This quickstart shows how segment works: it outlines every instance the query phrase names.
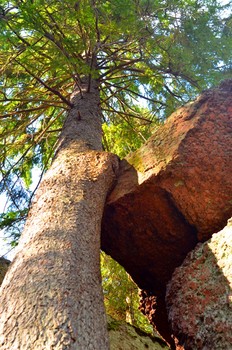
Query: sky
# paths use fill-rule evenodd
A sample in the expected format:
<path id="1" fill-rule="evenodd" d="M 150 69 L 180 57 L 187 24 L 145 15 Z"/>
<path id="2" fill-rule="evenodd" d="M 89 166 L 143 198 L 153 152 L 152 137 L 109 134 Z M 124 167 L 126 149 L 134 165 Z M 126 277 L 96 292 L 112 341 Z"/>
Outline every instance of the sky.
<path id="1" fill-rule="evenodd" d="M 10 241 L 4 233 L 3 230 L 0 230 L 0 257 L 4 257 L 10 260 L 12 260 L 15 254 L 16 250 L 16 248 L 12 248 L 9 242 L 11 242 Z M 31 192 L 33 192 L 39 181 L 41 173 L 41 169 L 34 167 L 32 171 L 32 177 L 33 181 L 30 187 Z M 4 212 L 4 208 L 6 203 L 6 198 L 3 193 L 1 196 L 0 194 L 0 213 Z"/>
<path id="2" fill-rule="evenodd" d="M 15 253 L 15 249 L 11 249 L 13 248 L 9 245 L 8 241 L 4 235 L 4 233 L 1 229 L 0 232 L 0 257 L 2 257 L 2 256 L 11 260 L 13 259 Z M 6 200 L 4 195 L 1 195 L 0 198 L 0 213 L 3 212 Z"/>

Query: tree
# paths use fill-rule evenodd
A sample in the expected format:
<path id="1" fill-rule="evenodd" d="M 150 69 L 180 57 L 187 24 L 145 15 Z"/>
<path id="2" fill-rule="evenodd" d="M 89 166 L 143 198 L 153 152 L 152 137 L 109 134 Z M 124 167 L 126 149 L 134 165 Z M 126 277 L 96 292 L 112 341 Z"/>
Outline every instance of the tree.
<path id="1" fill-rule="evenodd" d="M 116 320 L 125 321 L 143 330 L 148 333 L 152 333 L 152 327 L 148 321 L 145 317 L 139 310 L 139 291 L 138 287 L 131 278 L 129 274 L 114 260 L 108 255 L 102 252 L 101 255 L 101 263 L 102 281 L 104 298 L 107 316 L 108 315 L 112 316 Z"/>
<path id="2" fill-rule="evenodd" d="M 100 230 L 102 214 L 106 196 L 111 189 L 117 176 L 118 156 L 102 151 L 102 120 L 106 129 L 125 123 L 143 140 L 149 135 L 150 129 L 158 118 L 162 118 L 179 104 L 185 102 L 200 89 L 217 80 L 221 68 L 225 73 L 231 62 L 228 52 L 231 42 L 223 32 L 224 27 L 216 1 L 177 1 L 119 0 L 112 2 L 105 0 L 60 1 L 44 0 L 25 1 L 14 0 L 9 2 L 4 0 L 1 4 L 1 81 L 1 190 L 7 191 L 10 202 L 7 213 L 2 215 L 2 226 L 7 225 L 14 230 L 20 220 L 28 217 L 19 245 L 18 252 L 1 288 L 0 313 L 0 342 L 2 350 L 15 349 L 108 349 L 108 344 L 99 271 Z M 31 203 L 31 194 L 27 190 L 32 180 L 31 174 L 34 166 L 40 166 L 43 173 L 47 170 L 35 196 L 28 215 L 26 204 Z M 147 102 L 147 106 L 141 110 L 138 99 L 143 97 Z M 219 60 L 224 63 L 223 69 L 218 64 Z"/>

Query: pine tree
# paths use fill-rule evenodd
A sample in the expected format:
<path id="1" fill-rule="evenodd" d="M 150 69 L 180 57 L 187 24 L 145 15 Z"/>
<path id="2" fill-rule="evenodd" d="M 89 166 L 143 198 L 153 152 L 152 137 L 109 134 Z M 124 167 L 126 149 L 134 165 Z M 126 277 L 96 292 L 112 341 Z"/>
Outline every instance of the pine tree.
<path id="1" fill-rule="evenodd" d="M 19 245 L 18 252 L 1 288 L 0 313 L 0 342 L 2 350 L 19 349 L 108 349 L 108 344 L 99 271 L 100 227 L 105 198 L 112 187 L 117 175 L 118 159 L 115 155 L 102 151 L 102 122 L 105 123 L 105 149 L 111 142 L 114 127 L 131 128 L 127 143 L 135 148 L 139 143 L 135 134 L 143 141 L 149 134 L 153 125 L 172 111 L 176 106 L 194 96 L 198 90 L 217 81 L 220 70 L 225 74 L 229 73 L 231 41 L 225 33 L 216 1 L 173 1 L 125 0 L 110 1 L 90 0 L 74 1 L 14 0 L 9 2 L 4 0 L 0 4 L 1 75 L 0 79 L 1 107 L 1 191 L 6 191 L 10 201 L 6 213 L 2 215 L 2 227 L 7 224 L 13 230 L 27 216 L 27 220 Z M 28 190 L 32 180 L 32 169 L 38 165 L 45 174 L 39 187 L 28 215 L 27 210 L 32 195 Z M 121 145 L 121 153 L 128 151 L 127 145 Z M 141 97 L 148 103 L 140 109 Z"/>

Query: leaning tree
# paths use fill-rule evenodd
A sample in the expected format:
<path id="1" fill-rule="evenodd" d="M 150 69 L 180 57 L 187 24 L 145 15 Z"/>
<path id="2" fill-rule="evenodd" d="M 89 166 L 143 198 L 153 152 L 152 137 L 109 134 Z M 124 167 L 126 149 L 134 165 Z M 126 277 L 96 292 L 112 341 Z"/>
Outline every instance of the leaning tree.
<path id="1" fill-rule="evenodd" d="M 16 236 L 21 228 L 20 222 L 27 218 L 16 256 L 1 288 L 0 307 L 0 346 L 2 350 L 17 349 L 102 349 L 109 349 L 105 321 L 99 264 L 101 219 L 105 200 L 116 179 L 119 160 L 116 155 L 106 152 L 112 150 L 114 130 L 123 130 L 127 138 L 121 148 L 123 154 L 146 139 L 157 120 L 161 120 L 179 104 L 185 102 L 199 91 L 216 81 L 219 73 L 225 76 L 231 72 L 230 51 L 231 47 L 229 22 L 221 20 L 220 13 L 221 8 L 215 0 L 198 1 L 166 0 L 119 0 L 115 1 L 99 0 L 14 0 L 10 1 L 2 0 L 0 4 L 0 39 L 1 45 L 0 108 L 1 190 L 8 198 L 6 212 L 1 215 L 1 227 L 7 226 L 10 232 Z M 34 167 L 42 169 L 40 179 L 44 175 L 35 196 L 29 191 Z M 104 123 L 105 136 L 102 142 L 102 123 Z"/>

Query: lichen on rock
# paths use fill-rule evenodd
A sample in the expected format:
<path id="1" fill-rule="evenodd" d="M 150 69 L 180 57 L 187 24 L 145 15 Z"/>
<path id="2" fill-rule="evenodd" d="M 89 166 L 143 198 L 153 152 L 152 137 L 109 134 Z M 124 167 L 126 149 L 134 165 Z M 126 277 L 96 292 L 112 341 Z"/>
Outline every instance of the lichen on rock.
<path id="1" fill-rule="evenodd" d="M 175 268 L 181 265 L 188 253 L 194 249 L 197 243 L 206 241 L 211 238 L 213 232 L 221 230 L 226 224 L 227 220 L 232 214 L 232 179 L 231 175 L 232 161 L 232 125 L 231 121 L 232 107 L 232 80 L 228 80 L 216 88 L 210 89 L 204 92 L 194 101 L 180 108 L 169 117 L 153 134 L 142 147 L 120 162 L 118 179 L 112 192 L 108 195 L 102 222 L 102 249 L 122 265 L 132 277 L 141 290 L 145 290 L 147 294 L 142 302 L 142 307 L 152 324 L 169 344 L 173 343 L 168 325 L 165 300 L 166 285 L 170 279 Z"/>
<path id="2" fill-rule="evenodd" d="M 210 350 L 214 349 L 221 350 L 232 350 L 232 226 L 230 220 L 225 228 L 221 231 L 213 235 L 212 238 L 203 244 L 199 244 L 186 258 L 182 266 L 176 269 L 168 286 L 166 298 L 169 318 L 177 346 L 187 350 Z"/>
<path id="3" fill-rule="evenodd" d="M 110 350 L 167 350 L 169 349 L 163 340 L 159 337 L 150 335 L 135 327 L 125 322 L 121 321 L 116 321 L 111 317 L 107 315 L 108 323 L 108 328 L 110 340 Z"/>

